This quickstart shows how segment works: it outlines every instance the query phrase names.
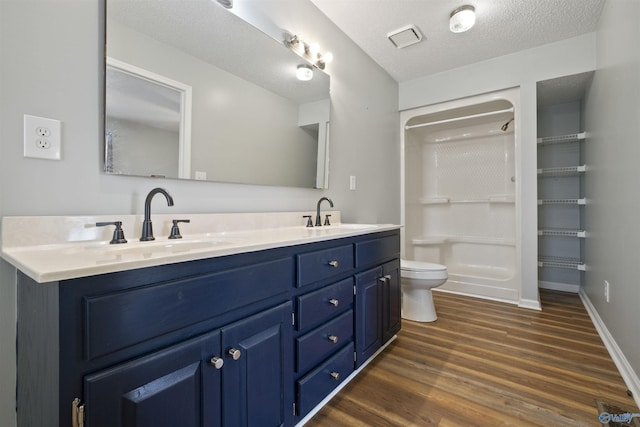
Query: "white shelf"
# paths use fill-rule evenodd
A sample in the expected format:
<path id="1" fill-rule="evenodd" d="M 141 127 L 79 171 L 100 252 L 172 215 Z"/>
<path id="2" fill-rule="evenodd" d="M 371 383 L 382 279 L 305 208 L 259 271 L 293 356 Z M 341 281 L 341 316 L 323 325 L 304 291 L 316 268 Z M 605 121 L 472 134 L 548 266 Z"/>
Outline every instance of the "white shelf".
<path id="1" fill-rule="evenodd" d="M 584 198 L 575 199 L 569 198 L 565 198 L 563 199 L 544 199 L 538 200 L 538 205 L 586 205 L 586 199 Z"/>
<path id="2" fill-rule="evenodd" d="M 548 236 L 569 237 L 586 238 L 586 230 L 564 229 L 538 229 L 538 235 L 543 236 Z"/>
<path id="3" fill-rule="evenodd" d="M 542 177 L 559 177 L 574 176 L 578 176 L 586 172 L 587 168 L 585 164 L 580 166 L 558 167 L 552 168 L 538 169 L 538 174 Z"/>
<path id="4" fill-rule="evenodd" d="M 463 199 L 455 199 L 448 197 L 424 197 L 419 199 L 419 203 L 423 205 L 448 204 L 459 204 L 482 203 L 515 203 L 515 195 L 511 194 L 498 194 L 494 195 L 489 195 L 485 198 Z"/>
<path id="5" fill-rule="evenodd" d="M 502 246 L 515 246 L 515 240 L 502 238 L 475 236 L 455 236 L 440 235 L 436 236 L 422 236 L 411 239 L 411 244 L 414 246 L 425 246 L 438 245 L 446 243 L 467 243 L 482 244 Z"/>
<path id="6" fill-rule="evenodd" d="M 537 139 L 537 143 L 540 145 L 547 145 L 568 143 L 572 143 L 584 141 L 586 137 L 586 132 L 571 134 L 567 135 L 547 137 Z"/>
<path id="7" fill-rule="evenodd" d="M 538 266 L 545 268 L 557 268 L 577 270 L 582 271 L 586 271 L 586 266 L 581 260 L 576 258 L 560 257 L 544 256 L 540 256 L 538 260 Z"/>
<path id="8" fill-rule="evenodd" d="M 424 205 L 441 204 L 448 204 L 450 201 L 450 199 L 446 197 L 433 197 L 431 198 L 429 197 L 419 198 L 419 203 Z"/>

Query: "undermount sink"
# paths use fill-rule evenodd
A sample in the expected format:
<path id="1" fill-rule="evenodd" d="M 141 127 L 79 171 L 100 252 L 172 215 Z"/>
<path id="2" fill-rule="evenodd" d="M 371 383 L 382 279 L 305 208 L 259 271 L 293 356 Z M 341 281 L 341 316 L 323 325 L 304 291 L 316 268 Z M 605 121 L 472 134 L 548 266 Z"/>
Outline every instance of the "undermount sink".
<path id="1" fill-rule="evenodd" d="M 339 223 L 341 224 L 337 224 L 329 226 L 327 227 L 337 228 L 348 229 L 352 229 L 356 230 L 374 228 L 379 227 L 379 225 L 375 224 L 367 224 L 347 223 Z"/>
<path id="2" fill-rule="evenodd" d="M 213 239 L 209 240 L 185 241 L 176 240 L 172 241 L 133 242 L 119 245 L 102 244 L 94 246 L 83 245 L 80 249 L 79 247 L 67 249 L 63 251 L 68 254 L 77 253 L 81 251 L 96 255 L 134 255 L 138 254 L 147 256 L 157 254 L 165 255 L 175 253 L 180 253 L 205 249 L 212 249 L 220 246 L 234 244 L 230 241 Z"/>

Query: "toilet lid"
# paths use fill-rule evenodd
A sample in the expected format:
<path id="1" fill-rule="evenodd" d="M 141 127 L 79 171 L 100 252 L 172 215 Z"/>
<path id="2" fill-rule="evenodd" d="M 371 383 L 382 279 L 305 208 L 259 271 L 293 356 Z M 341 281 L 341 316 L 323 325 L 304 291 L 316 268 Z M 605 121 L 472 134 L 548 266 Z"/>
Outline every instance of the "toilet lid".
<path id="1" fill-rule="evenodd" d="M 446 271 L 447 267 L 443 265 L 433 263 L 418 261 L 401 259 L 401 270 L 420 271 Z"/>

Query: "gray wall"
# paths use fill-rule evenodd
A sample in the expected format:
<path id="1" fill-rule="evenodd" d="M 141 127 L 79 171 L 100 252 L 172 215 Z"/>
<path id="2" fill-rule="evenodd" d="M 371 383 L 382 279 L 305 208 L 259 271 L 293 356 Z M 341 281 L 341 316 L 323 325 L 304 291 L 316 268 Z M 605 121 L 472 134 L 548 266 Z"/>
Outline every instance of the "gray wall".
<path id="1" fill-rule="evenodd" d="M 0 215 L 61 215 L 106 214 L 138 214 L 142 212 L 144 196 L 155 186 L 162 185 L 173 194 L 176 206 L 168 208 L 160 203 L 154 204 L 154 212 L 193 213 L 212 212 L 297 211 L 314 209 L 317 199 L 324 195 L 331 197 L 345 222 L 374 222 L 399 223 L 399 146 L 398 91 L 397 84 L 308 1 L 296 0 L 285 1 L 262 0 L 272 22 L 283 29 L 295 21 L 295 31 L 315 36 L 324 47 L 334 53 L 335 59 L 326 70 L 332 75 L 332 100 L 329 191 L 291 188 L 156 180 L 144 178 L 108 176 L 101 173 L 102 48 L 102 4 L 95 0 L 1 0 L 0 5 L 0 183 Z M 0 425 L 9 427 L 14 424 L 15 366 L 15 270 L 0 260 Z M 22 158 L 22 122 L 24 113 L 62 120 L 62 160 L 58 162 Z M 357 175 L 358 190 L 349 191 L 349 175 Z"/>
<path id="2" fill-rule="evenodd" d="M 586 293 L 636 374 L 636 379 L 640 372 L 640 317 L 638 313 L 640 306 L 640 283 L 638 272 L 640 261 L 640 229 L 637 222 L 640 217 L 640 179 L 638 164 L 640 157 L 640 50 L 637 45 L 640 40 L 640 2 L 635 0 L 606 1 L 597 34 L 597 69 L 586 101 L 585 122 L 589 137 L 585 145 L 585 160 L 590 169 L 585 178 L 585 192 L 590 202 L 586 211 L 586 230 L 590 231 L 586 244 L 586 259 L 589 269 L 586 278 Z M 610 281 L 610 304 L 604 300 L 604 280 Z"/>

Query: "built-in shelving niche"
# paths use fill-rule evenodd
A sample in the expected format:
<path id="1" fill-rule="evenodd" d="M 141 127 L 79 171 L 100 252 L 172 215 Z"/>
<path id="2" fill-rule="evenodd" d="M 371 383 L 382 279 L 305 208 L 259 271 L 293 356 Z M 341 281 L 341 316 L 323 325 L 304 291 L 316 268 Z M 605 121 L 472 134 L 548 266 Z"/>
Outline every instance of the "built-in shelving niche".
<path id="1" fill-rule="evenodd" d="M 586 265 L 582 259 L 583 243 L 586 233 L 582 226 L 582 210 L 587 203 L 582 190 L 583 186 L 582 179 L 588 168 L 582 161 L 582 144 L 585 140 L 586 132 L 538 138 L 539 157 L 538 184 L 539 226 L 538 233 L 540 237 L 539 248 L 538 265 L 541 270 L 540 274 L 541 282 L 559 287 L 563 285 L 578 286 L 582 283 L 580 272 L 586 271 Z M 553 269 L 573 270 L 579 272 L 573 276 L 552 271 L 544 271 Z M 554 206 L 559 208 L 554 212 Z"/>
<path id="2" fill-rule="evenodd" d="M 585 226 L 585 213 L 589 208 L 589 195 L 585 192 L 584 183 L 585 177 L 589 172 L 589 162 L 584 156 L 584 148 L 588 142 L 588 123 L 584 122 L 583 101 L 593 78 L 593 71 L 537 82 L 537 107 L 538 241 L 538 282 L 540 287 L 577 292 L 583 283 L 588 266 L 585 257 L 585 247 L 588 243 L 589 233 Z"/>

